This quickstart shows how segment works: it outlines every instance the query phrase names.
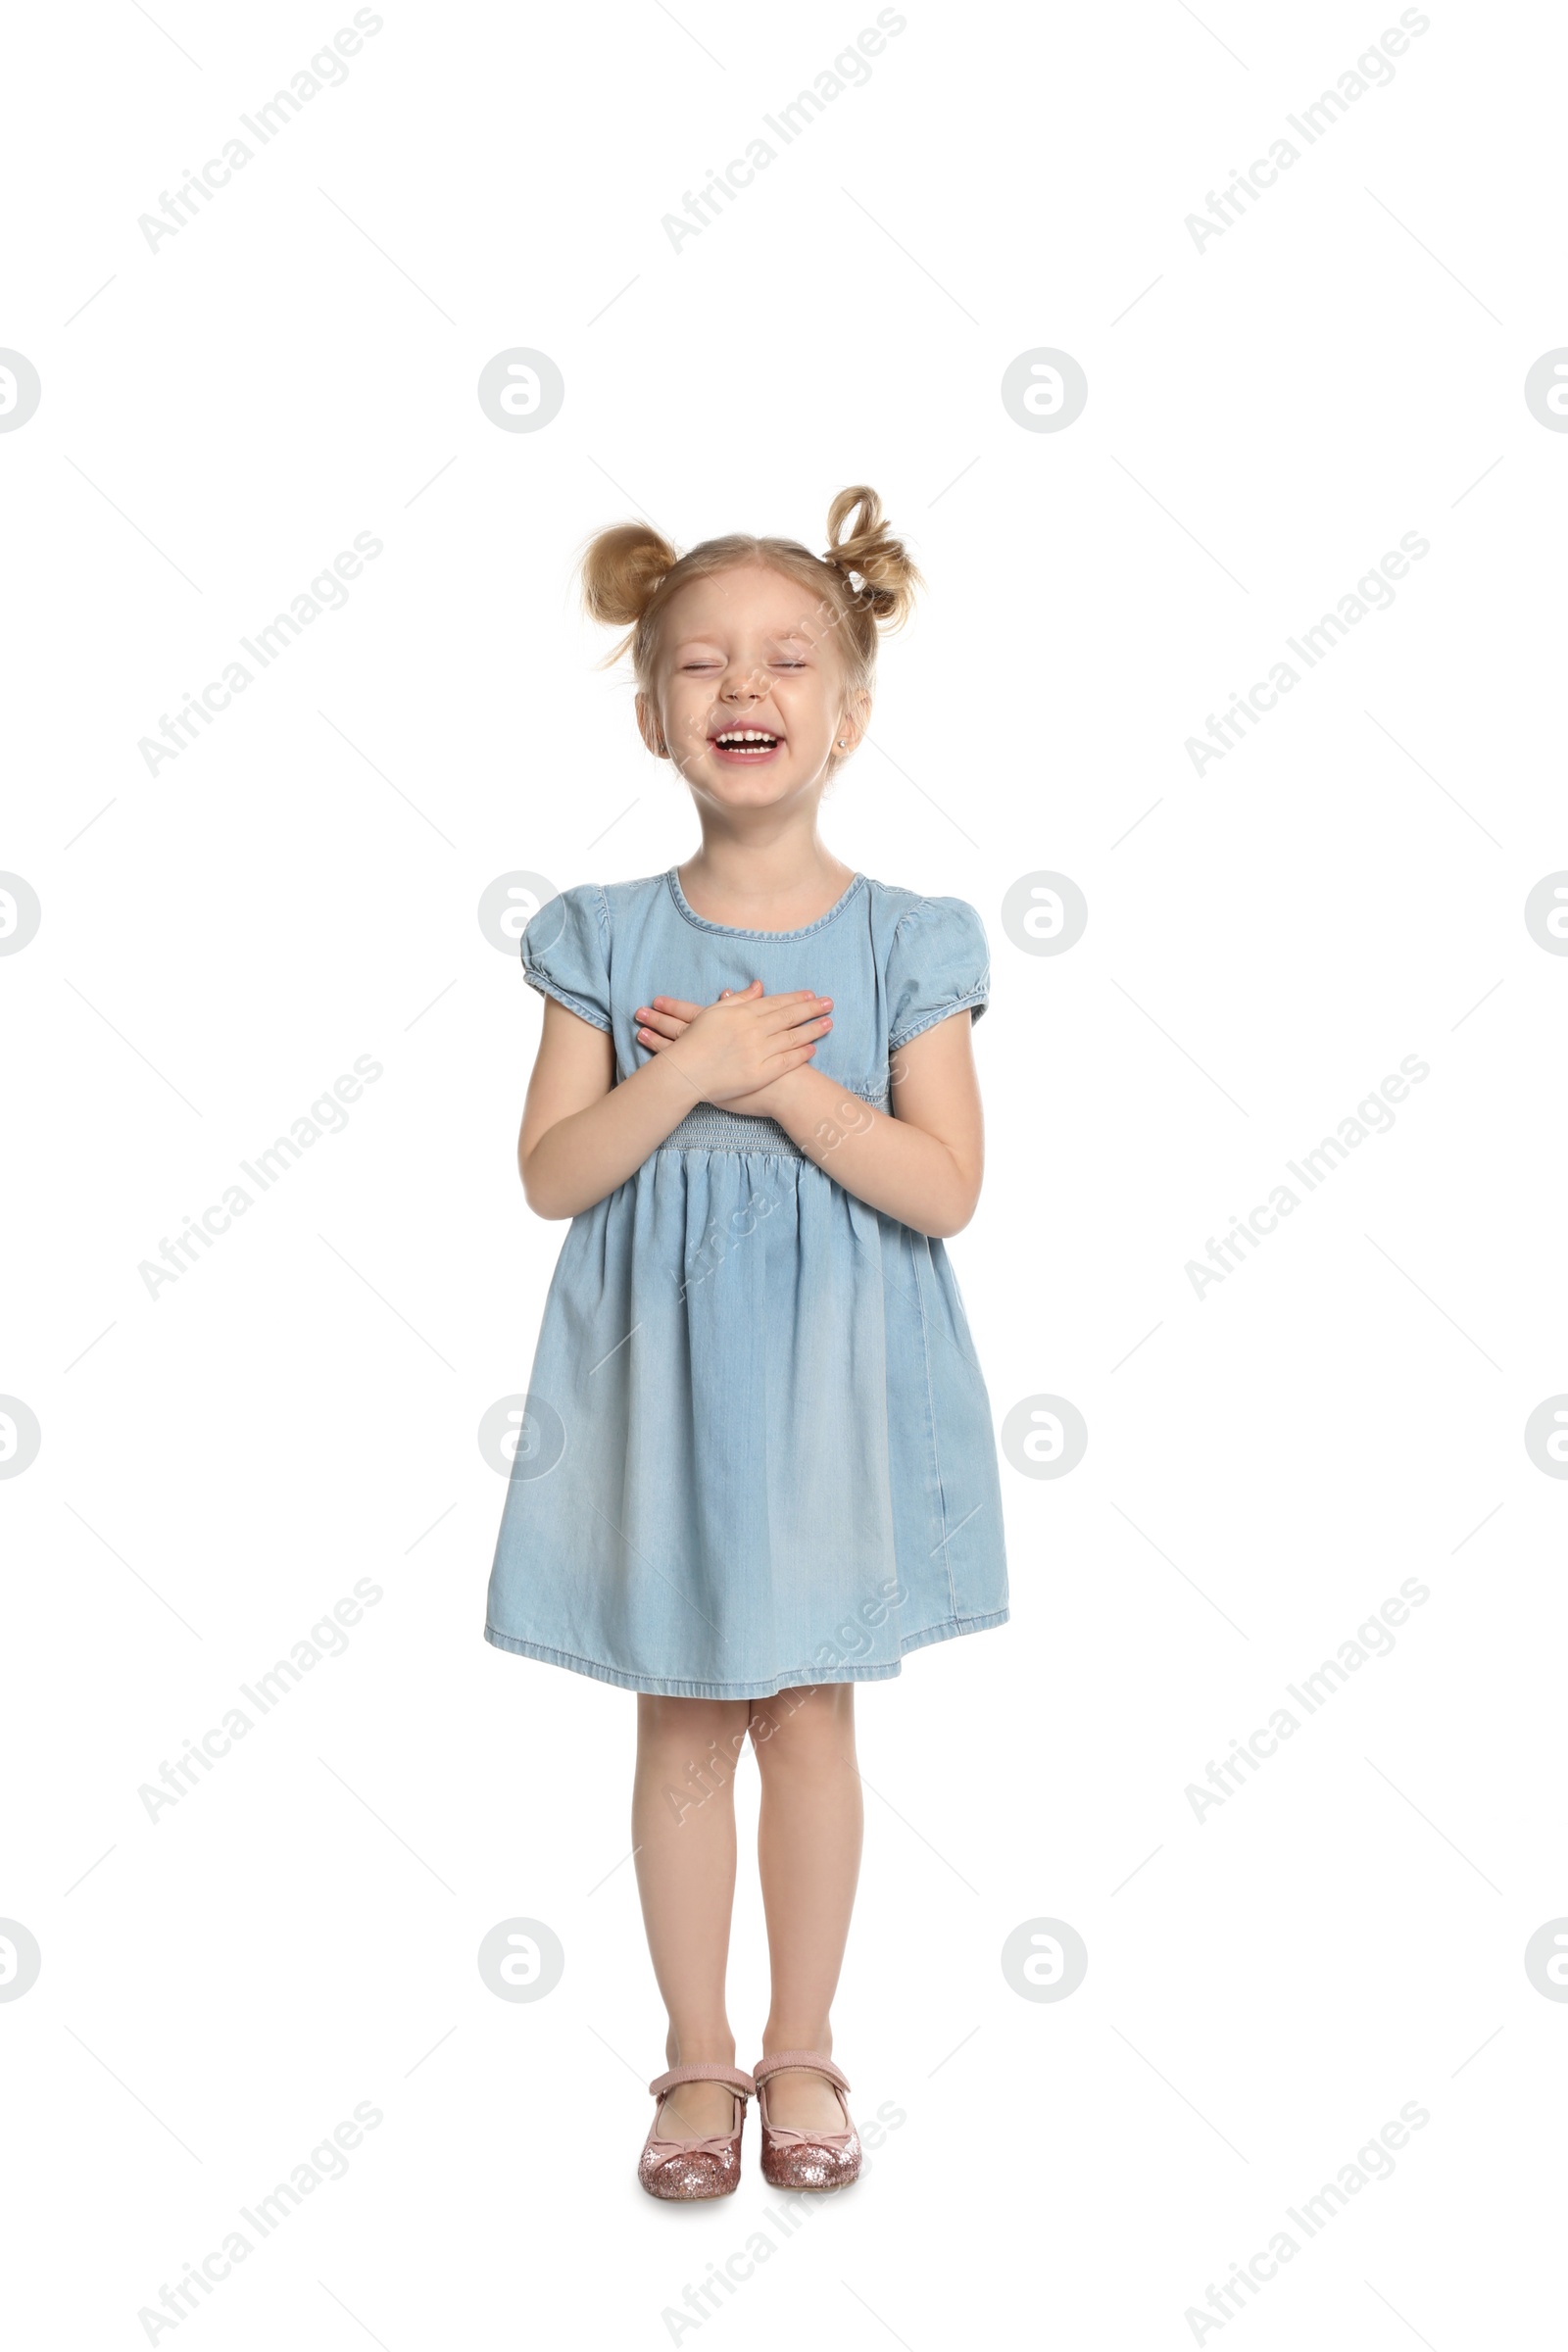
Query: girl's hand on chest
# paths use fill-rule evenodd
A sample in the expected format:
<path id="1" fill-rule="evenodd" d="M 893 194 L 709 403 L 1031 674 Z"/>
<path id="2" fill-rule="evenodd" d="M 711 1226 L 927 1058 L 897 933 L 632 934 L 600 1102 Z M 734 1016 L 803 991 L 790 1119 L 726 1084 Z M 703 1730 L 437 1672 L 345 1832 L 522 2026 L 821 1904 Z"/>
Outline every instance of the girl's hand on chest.
<path id="1" fill-rule="evenodd" d="M 777 1082 L 808 1062 L 817 1042 L 831 1029 L 830 999 L 805 989 L 770 997 L 762 995 L 760 980 L 754 980 L 744 992 L 723 991 L 711 1006 L 662 996 L 635 1009 L 637 1042 L 653 1054 L 673 1052 L 678 1065 L 701 1099 L 745 1115 L 768 1115 Z"/>

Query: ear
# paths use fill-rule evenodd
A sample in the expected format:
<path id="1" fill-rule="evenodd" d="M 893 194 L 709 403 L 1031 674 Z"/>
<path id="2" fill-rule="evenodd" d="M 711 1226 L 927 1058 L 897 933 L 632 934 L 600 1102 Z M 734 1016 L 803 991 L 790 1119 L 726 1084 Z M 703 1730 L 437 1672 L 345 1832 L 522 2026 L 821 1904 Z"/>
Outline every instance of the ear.
<path id="1" fill-rule="evenodd" d="M 634 704 L 636 719 L 645 746 L 652 755 L 658 758 L 668 758 L 668 748 L 648 695 L 639 689 Z"/>
<path id="2" fill-rule="evenodd" d="M 840 759 L 848 759 L 862 739 L 868 726 L 871 709 L 870 693 L 862 689 L 848 697 L 834 734 L 834 751 Z M 841 750 L 840 738 L 844 739 Z"/>

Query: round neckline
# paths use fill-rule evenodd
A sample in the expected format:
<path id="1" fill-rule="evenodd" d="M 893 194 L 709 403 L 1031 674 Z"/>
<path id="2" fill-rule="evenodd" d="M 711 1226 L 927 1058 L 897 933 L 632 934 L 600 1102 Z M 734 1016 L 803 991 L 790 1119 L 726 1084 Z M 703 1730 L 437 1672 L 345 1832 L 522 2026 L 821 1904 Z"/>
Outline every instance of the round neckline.
<path id="1" fill-rule="evenodd" d="M 764 930 L 720 924 L 701 916 L 690 906 L 680 885 L 677 867 L 672 865 L 666 872 L 665 877 L 674 905 L 685 920 L 699 929 L 723 936 L 753 940 L 783 942 L 800 940 L 817 931 L 836 918 L 867 882 L 864 874 L 857 872 L 837 902 L 821 915 L 807 925 L 784 931 Z"/>

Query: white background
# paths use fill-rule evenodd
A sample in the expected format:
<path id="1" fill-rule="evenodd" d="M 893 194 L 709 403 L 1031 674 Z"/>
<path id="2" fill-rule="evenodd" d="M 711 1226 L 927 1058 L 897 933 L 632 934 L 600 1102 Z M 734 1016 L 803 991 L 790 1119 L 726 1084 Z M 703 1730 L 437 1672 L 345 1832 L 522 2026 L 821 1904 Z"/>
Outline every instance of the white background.
<path id="1" fill-rule="evenodd" d="M 11 732 L 1 862 L 39 894 L 39 935 L 0 966 L 13 1115 L 1 1387 L 39 1418 L 38 1459 L 3 1484 L 7 1845 L 0 1904 L 42 1947 L 39 1982 L 1 2012 L 18 2341 L 141 2344 L 147 2307 L 364 2100 L 384 2116 L 351 2159 L 160 2343 L 887 2343 L 933 2352 L 964 2333 L 1087 2346 L 1522 2343 L 1554 2282 L 1565 2011 L 1526 1979 L 1526 1939 L 1563 1912 L 1563 1488 L 1525 1454 L 1526 1415 L 1563 1389 L 1562 960 L 1526 933 L 1525 895 L 1567 861 L 1558 719 L 1565 439 L 1527 411 L 1525 371 L 1567 338 L 1561 250 L 1562 24 L 1544 10 L 1433 6 L 1427 32 L 1236 224 L 1199 250 L 1185 224 L 1398 18 L 1395 8 L 1151 1 L 1079 12 L 913 6 L 872 70 L 679 253 L 661 221 L 875 19 L 820 0 L 776 13 L 625 0 L 587 13 L 389 4 L 353 65 L 156 253 L 137 225 L 352 14 L 96 3 L 13 25 L 3 174 L 12 245 L 0 337 L 40 371 L 39 412 L 1 443 Z M 823 544 L 832 494 L 872 482 L 930 582 L 915 622 L 884 649 L 873 731 L 822 814 L 831 849 L 859 871 L 974 903 L 992 938 L 985 1196 L 953 1252 L 996 1411 L 1056 1394 L 1087 1417 L 1088 1455 L 1059 1481 L 1004 1473 L 1014 1617 L 861 1692 L 868 1847 L 835 2032 L 858 2117 L 903 2111 L 866 2172 L 685 2333 L 663 2314 L 765 2224 L 760 2177 L 711 2209 L 656 2206 L 633 2179 L 663 2038 L 627 1852 L 631 1697 L 489 1648 L 480 1628 L 503 1486 L 475 1444 L 481 1414 L 523 1386 L 561 1231 L 527 1214 L 513 1152 L 541 1008 L 475 912 L 497 875 L 608 880 L 662 870 L 697 843 L 680 781 L 646 757 L 571 581 L 583 538 L 641 512 L 681 546 L 737 527 Z M 1183 746 L 1409 531 L 1431 551 L 1246 742 L 1198 777 Z M 1184 1269 L 1409 1054 L 1431 1075 L 1243 1267 L 1199 1299 Z M 155 1300 L 137 1269 L 363 1054 L 383 1065 L 350 1116 Z M 156 776 L 136 747 L 363 531 L 383 543 L 350 593 Z M 1184 1792 L 1411 1576 L 1431 1597 L 1254 1778 L 1200 1822 Z M 383 1596 L 331 1657 L 156 1823 L 137 1793 L 365 1577 Z M 1184 2316 L 1411 2100 L 1431 2121 L 1241 2312 L 1205 2334 Z M 483 364 L 512 345 L 550 353 L 567 397 L 545 431 L 500 432 L 474 397 Z M 567 1963 L 547 2000 L 504 2004 L 479 1980 L 480 1936 L 514 1915 L 549 1923 Z M 999 397 L 1004 368 L 1041 345 L 1080 361 L 1090 401 L 1064 432 L 1020 430 Z M 1021 2000 L 1001 1973 L 1004 1938 L 1037 1917 L 1083 1935 L 1089 1975 L 1066 2001 Z M 1029 955 L 1003 928 L 1004 893 L 1041 869 L 1072 876 L 1091 917 L 1069 954 Z M 766 2008 L 760 1903 L 743 1866 L 731 2011 L 746 2063 Z"/>

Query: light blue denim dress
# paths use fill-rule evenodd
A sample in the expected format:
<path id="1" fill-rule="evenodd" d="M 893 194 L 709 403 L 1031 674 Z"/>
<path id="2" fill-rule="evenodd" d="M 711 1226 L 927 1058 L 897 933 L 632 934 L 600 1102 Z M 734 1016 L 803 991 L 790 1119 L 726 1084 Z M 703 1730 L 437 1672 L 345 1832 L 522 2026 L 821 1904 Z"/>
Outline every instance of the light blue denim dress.
<path id="1" fill-rule="evenodd" d="M 895 1677 L 906 1651 L 1004 1623 L 1009 1615 L 999 1470 L 988 1394 L 945 1246 L 861 1201 L 804 1154 L 777 1121 L 700 1103 L 625 1182 L 570 1221 L 549 1288 L 491 1570 L 485 1635 L 492 1644 L 636 1691 L 747 1700 L 798 1686 Z M 538 909 L 521 936 L 524 979 L 613 1038 L 617 1083 L 652 1056 L 636 1038 L 635 1008 L 661 994 L 706 1004 L 760 977 L 768 995 L 803 988 L 833 998 L 832 1024 L 810 1060 L 840 1088 L 848 1126 L 861 1102 L 888 1109 L 890 1055 L 962 1008 L 977 1020 L 990 993 L 987 934 L 970 905 L 857 877 L 829 912 L 795 932 L 761 932 L 713 923 L 694 913 L 672 868 L 655 877 L 566 889 Z"/>

